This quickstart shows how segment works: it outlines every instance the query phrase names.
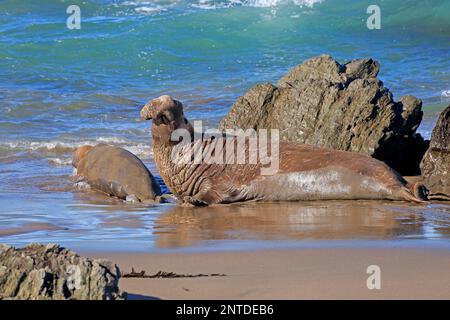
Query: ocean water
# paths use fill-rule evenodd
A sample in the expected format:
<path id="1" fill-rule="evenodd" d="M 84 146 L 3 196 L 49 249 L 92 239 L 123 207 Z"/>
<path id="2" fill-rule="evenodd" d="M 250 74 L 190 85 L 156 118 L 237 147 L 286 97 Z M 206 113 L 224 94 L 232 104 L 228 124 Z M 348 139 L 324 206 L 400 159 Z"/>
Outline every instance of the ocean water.
<path id="1" fill-rule="evenodd" d="M 308 221 L 308 226 L 322 226 L 323 209 L 315 204 L 294 205 L 282 219 L 275 215 L 279 209 L 271 207 L 263 224 L 253 207 L 236 210 L 231 208 L 228 223 L 250 217 L 247 224 L 261 227 L 257 231 L 244 228 L 245 224 L 231 223 L 235 228 L 218 231 L 213 218 L 204 211 L 181 212 L 172 205 L 146 206 L 127 205 L 94 193 L 73 188 L 71 153 L 77 146 L 104 142 L 124 147 L 138 155 L 155 172 L 150 145 L 149 123 L 139 120 L 140 107 L 148 100 L 162 94 L 170 94 L 183 102 L 189 119 L 203 119 L 207 126 L 214 127 L 227 112 L 234 101 L 254 84 L 265 81 L 275 82 L 292 67 L 313 56 L 327 53 L 342 62 L 356 58 L 371 57 L 381 62 L 380 78 L 397 98 L 410 93 L 424 100 L 425 118 L 418 131 L 429 138 L 437 115 L 450 101 L 450 1 L 413 1 L 263 0 L 124 1 L 90 0 L 81 1 L 45 0 L 39 1 L 1 0 L 0 9 L 0 242 L 22 244 L 30 241 L 59 242 L 81 247 L 123 246 L 129 248 L 185 247 L 221 240 L 279 240 L 326 239 L 323 229 L 319 236 L 307 234 L 301 227 L 305 217 L 317 217 Z M 348 232 L 346 226 L 353 224 L 362 228 L 367 225 L 389 231 L 369 233 L 371 239 L 410 239 L 448 239 L 450 220 L 447 205 L 418 208 L 382 204 L 378 206 L 360 205 L 370 221 L 346 219 L 344 224 L 333 212 L 351 216 L 360 214 L 339 209 L 343 204 L 334 204 L 327 212 L 333 217 L 326 223 L 344 226 L 333 239 L 364 239 L 364 232 Z M 72 4 L 80 5 L 81 13 L 81 30 L 71 30 L 66 27 L 67 7 Z M 371 4 L 378 4 L 381 10 L 381 30 L 368 30 L 366 9 Z M 381 216 L 393 221 L 379 224 Z M 294 225 L 296 232 L 285 232 Z"/>

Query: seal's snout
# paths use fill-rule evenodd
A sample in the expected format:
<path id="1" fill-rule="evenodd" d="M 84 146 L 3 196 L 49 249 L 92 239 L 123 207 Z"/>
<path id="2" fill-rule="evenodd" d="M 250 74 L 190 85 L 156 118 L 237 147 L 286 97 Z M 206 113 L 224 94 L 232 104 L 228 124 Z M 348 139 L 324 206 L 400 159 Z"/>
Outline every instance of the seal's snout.
<path id="1" fill-rule="evenodd" d="M 159 97 L 151 100 L 147 103 L 144 106 L 141 110 L 140 113 L 141 118 L 145 120 L 150 120 L 156 118 L 157 114 L 161 112 L 166 111 L 174 112 L 178 109 L 182 109 L 182 105 L 179 101 L 175 100 L 169 95 L 163 95 Z"/>
<path id="2" fill-rule="evenodd" d="M 140 113 L 140 117 L 144 120 L 151 120 L 152 118 L 152 113 L 150 112 L 149 103 L 148 103 L 141 109 Z"/>

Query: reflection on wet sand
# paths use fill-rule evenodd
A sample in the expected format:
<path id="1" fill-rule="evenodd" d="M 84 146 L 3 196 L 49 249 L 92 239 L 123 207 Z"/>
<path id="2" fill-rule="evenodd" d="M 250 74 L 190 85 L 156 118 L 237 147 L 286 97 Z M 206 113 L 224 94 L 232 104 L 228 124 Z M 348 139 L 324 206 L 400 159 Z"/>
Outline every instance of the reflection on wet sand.
<path id="1" fill-rule="evenodd" d="M 101 218 L 98 225 L 101 228 L 126 228 L 131 230 L 146 227 L 145 218 L 142 214 L 152 211 L 164 210 L 156 204 L 127 203 L 120 199 L 114 197 L 110 197 L 100 192 L 93 190 L 75 190 L 74 195 L 74 204 L 71 205 L 72 209 L 81 212 L 85 211 L 99 214 Z"/>
<path id="2" fill-rule="evenodd" d="M 29 223 L 15 228 L 0 228 L 0 237 L 4 237 L 5 236 L 21 234 L 38 231 L 48 231 L 61 230 L 65 229 L 59 226 L 46 223 Z"/>
<path id="3" fill-rule="evenodd" d="M 156 220 L 153 233 L 157 236 L 156 247 L 183 247 L 195 245 L 204 240 L 223 240 L 228 239 L 251 240 L 290 240 L 357 239 L 383 239 L 426 238 L 436 236 L 448 235 L 449 225 L 448 217 L 441 221 L 442 225 L 433 220 L 435 215 L 441 213 L 448 216 L 450 206 L 437 204 L 424 206 L 398 202 L 358 201 L 336 201 L 316 202 L 278 203 L 252 203 L 200 208 L 174 207 Z"/>

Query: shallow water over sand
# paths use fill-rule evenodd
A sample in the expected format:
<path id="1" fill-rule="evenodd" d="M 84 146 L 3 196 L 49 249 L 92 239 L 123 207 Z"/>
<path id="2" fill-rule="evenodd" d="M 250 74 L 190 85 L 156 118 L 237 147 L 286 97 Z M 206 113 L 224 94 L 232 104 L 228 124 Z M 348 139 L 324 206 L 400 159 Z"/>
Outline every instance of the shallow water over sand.
<path id="1" fill-rule="evenodd" d="M 420 205 L 400 202 L 366 201 L 321 201 L 278 203 L 258 203 L 254 202 L 210 207 L 181 207 L 171 203 L 149 206 L 128 204 L 93 191 L 74 190 L 69 176 L 59 176 L 66 184 L 56 186 L 52 184 L 41 186 L 42 191 L 29 194 L 18 192 L 15 197 L 23 200 L 25 204 L 11 204 L 3 193 L 0 197 L 0 206 L 9 206 L 8 212 L 2 214 L 2 224 L 0 228 L 0 242 L 16 245 L 21 245 L 31 242 L 56 242 L 74 249 L 90 250 L 137 251 L 184 250 L 228 250 L 257 249 L 277 247 L 292 247 L 333 242 L 356 247 L 368 241 L 408 243 L 429 245 L 450 248 L 450 205 L 443 203 Z M 51 192 L 57 201 L 53 204 L 47 202 L 49 195 L 45 192 Z"/>

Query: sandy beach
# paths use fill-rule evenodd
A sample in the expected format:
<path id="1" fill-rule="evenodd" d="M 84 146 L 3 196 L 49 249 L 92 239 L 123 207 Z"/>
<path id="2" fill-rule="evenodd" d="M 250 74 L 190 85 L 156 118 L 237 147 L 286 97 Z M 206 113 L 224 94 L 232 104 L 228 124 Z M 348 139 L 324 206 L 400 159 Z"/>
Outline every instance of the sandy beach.
<path id="1" fill-rule="evenodd" d="M 132 267 L 137 271 L 145 270 L 148 275 L 161 271 L 172 272 L 180 274 L 226 274 L 221 276 L 190 278 L 166 278 L 156 279 L 122 278 L 119 283 L 121 290 L 128 291 L 130 299 L 450 299 L 450 251 L 441 249 L 419 248 L 369 248 L 365 249 L 339 248 L 324 248 L 322 249 L 266 250 L 231 252 L 146 254 L 142 253 L 89 253 L 90 257 L 111 259 L 119 265 L 123 273 L 130 272 Z M 368 290 L 366 282 L 369 276 L 366 272 L 369 265 L 378 265 L 381 270 L 381 289 Z"/>

